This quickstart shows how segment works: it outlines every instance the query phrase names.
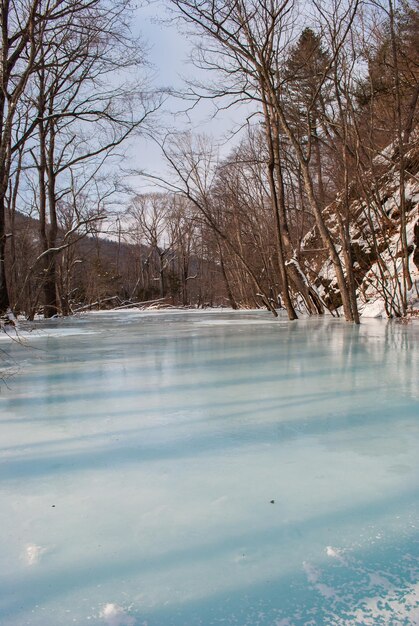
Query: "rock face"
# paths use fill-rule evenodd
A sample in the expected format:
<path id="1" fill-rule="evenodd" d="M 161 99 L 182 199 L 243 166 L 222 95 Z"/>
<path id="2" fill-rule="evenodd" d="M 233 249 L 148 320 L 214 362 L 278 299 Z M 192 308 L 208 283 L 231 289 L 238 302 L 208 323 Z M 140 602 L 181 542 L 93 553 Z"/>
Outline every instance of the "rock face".
<path id="1" fill-rule="evenodd" d="M 374 171 L 366 173 L 360 185 L 351 187 L 350 224 L 351 247 L 360 313 L 369 317 L 398 315 L 401 310 L 403 285 L 402 260 L 402 250 L 400 232 L 400 183 L 398 150 L 390 146 L 374 160 Z M 408 294 L 409 308 L 419 308 L 419 177 L 419 146 L 417 140 L 415 145 L 410 147 L 405 156 L 406 172 L 405 190 L 406 228 L 409 259 L 409 269 L 414 286 Z M 342 304 L 332 262 L 324 254 L 318 254 L 323 247 L 317 229 L 313 228 L 304 239 L 304 250 L 308 272 L 324 301 L 332 309 L 338 309 Z M 340 254 L 342 246 L 337 227 L 337 212 L 342 210 L 342 203 L 339 196 L 334 203 L 325 209 L 324 216 Z"/>

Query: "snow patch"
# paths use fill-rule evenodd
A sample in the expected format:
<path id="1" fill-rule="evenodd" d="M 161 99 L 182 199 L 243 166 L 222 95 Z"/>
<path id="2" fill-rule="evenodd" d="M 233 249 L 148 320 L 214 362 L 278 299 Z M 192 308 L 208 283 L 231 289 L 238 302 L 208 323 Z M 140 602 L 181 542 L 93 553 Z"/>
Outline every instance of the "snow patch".
<path id="1" fill-rule="evenodd" d="M 42 556 L 47 550 L 47 548 L 33 544 L 28 544 L 25 549 L 24 558 L 28 566 L 32 566 L 37 564 L 40 560 Z"/>
<path id="2" fill-rule="evenodd" d="M 326 549 L 326 553 L 328 557 L 334 558 L 340 561 L 344 562 L 343 555 L 342 557 L 343 551 L 337 548 L 333 548 L 332 546 L 327 546 Z"/>
<path id="3" fill-rule="evenodd" d="M 94 330 L 88 330 L 77 328 L 38 328 L 31 331 L 19 329 L 11 328 L 0 332 L 0 341 L 10 341 L 10 340 L 27 345 L 28 340 L 39 339 L 47 339 L 52 337 L 56 338 L 81 335 L 94 335 L 99 333 Z"/>
<path id="4" fill-rule="evenodd" d="M 334 589 L 322 581 L 334 580 L 335 570 L 331 570 L 327 567 L 324 571 L 307 562 L 302 563 L 309 584 L 329 603 L 329 609 L 333 614 L 333 623 L 337 626 L 352 626 L 357 623 L 366 626 L 374 626 L 378 624 L 396 624 L 414 626 L 419 626 L 419 592 L 418 571 L 417 567 L 411 566 L 400 575 L 396 575 L 374 569 L 365 568 L 362 562 L 350 558 L 346 560 L 340 560 L 339 565 L 345 568 L 346 576 L 359 580 L 354 588 L 350 586 L 342 587 L 339 596 Z M 339 558 L 342 551 L 327 545 L 326 554 L 332 558 Z M 404 555 L 401 561 L 418 562 L 409 555 Z M 364 592 L 358 595 L 357 588 L 362 584 Z M 297 619 L 297 612 L 290 619 Z M 364 583 L 359 579 L 360 574 Z M 304 624 L 311 624 L 310 620 Z M 321 623 L 330 623 L 323 620 Z"/>
<path id="5" fill-rule="evenodd" d="M 241 319 L 225 320 L 200 320 L 194 321 L 194 324 L 201 326 L 219 326 L 232 325 L 236 327 L 239 326 L 253 325 L 280 324 L 288 325 L 288 322 L 282 321 L 282 322 L 276 318 L 273 317 L 268 319 L 253 319 L 245 320 Z"/>
<path id="6" fill-rule="evenodd" d="M 339 600 L 338 596 L 333 588 L 323 583 L 319 582 L 320 574 L 314 566 L 307 562 L 303 562 L 303 568 L 307 577 L 308 582 L 311 584 L 318 593 L 326 599 Z"/>
<path id="7" fill-rule="evenodd" d="M 397 591 L 390 588 L 385 595 L 366 598 L 359 603 L 359 607 L 354 614 L 357 623 L 361 623 L 365 626 L 374 626 L 379 623 L 386 624 L 394 623 L 403 624 L 409 623 L 412 626 L 419 626 L 419 583 L 410 586 L 403 592 Z"/>
<path id="8" fill-rule="evenodd" d="M 123 608 L 118 605 L 114 603 L 107 603 L 101 611 L 100 616 L 104 621 L 107 626 L 135 626 L 135 621 L 134 617 L 128 615 Z"/>
<path id="9" fill-rule="evenodd" d="M 383 576 L 378 572 L 372 572 L 374 573 L 369 573 L 370 585 L 370 586 L 374 587 L 377 586 L 382 587 L 388 591 L 391 591 L 393 588 L 389 580 Z"/>

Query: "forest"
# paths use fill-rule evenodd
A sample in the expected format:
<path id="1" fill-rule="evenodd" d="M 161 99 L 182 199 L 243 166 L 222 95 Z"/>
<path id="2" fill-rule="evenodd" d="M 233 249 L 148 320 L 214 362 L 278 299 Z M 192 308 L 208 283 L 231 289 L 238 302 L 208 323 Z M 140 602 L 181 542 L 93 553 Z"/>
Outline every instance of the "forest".
<path id="1" fill-rule="evenodd" d="M 192 43 L 192 59 L 199 72 L 184 83 L 183 92 L 149 87 L 147 52 L 131 25 L 134 8 L 128 0 L 1 0 L 0 181 L 0 311 L 6 323 L 13 315 L 54 317 L 94 308 L 128 307 L 137 305 L 251 308 L 265 307 L 275 315 L 283 308 L 289 319 L 329 312 L 355 324 L 378 302 L 385 316 L 402 318 L 414 314 L 419 302 L 419 145 L 418 122 L 419 72 L 419 17 L 417 1 L 313 0 L 306 4 L 291 0 L 168 0 L 166 9 Z M 209 136 L 163 126 L 160 107 L 172 98 L 183 98 L 185 109 L 209 100 L 220 111 L 241 105 L 249 112 L 245 123 L 236 131 L 227 154 Z M 165 161 L 164 171 L 125 173 L 124 146 L 133 141 L 140 152 L 145 137 L 152 137 Z M 139 193 L 135 180 L 146 179 L 153 190 Z"/>

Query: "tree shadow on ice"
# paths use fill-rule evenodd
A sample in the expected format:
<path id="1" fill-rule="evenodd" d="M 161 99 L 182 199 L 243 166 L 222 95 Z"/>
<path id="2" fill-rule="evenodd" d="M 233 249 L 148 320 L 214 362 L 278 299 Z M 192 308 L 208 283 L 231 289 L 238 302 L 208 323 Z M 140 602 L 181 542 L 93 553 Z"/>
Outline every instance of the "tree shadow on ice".
<path id="1" fill-rule="evenodd" d="M 262 411 L 303 406 L 307 404 L 313 405 L 317 402 L 327 400 L 336 400 L 336 393 L 332 391 L 318 391 L 302 394 L 299 388 L 292 394 L 266 394 L 262 398 L 258 393 L 242 399 L 224 399 L 220 401 L 216 400 L 213 393 L 208 393 L 208 401 L 190 401 L 191 393 L 186 399 L 179 402 L 178 396 L 174 396 L 176 402 L 165 403 L 165 394 L 154 393 L 151 398 L 157 406 L 144 403 L 144 399 L 135 404 L 135 408 L 128 408 L 120 403 L 121 396 L 117 395 L 115 399 L 118 408 L 113 409 L 111 403 L 107 403 L 101 411 L 78 411 L 77 420 L 81 422 L 85 420 L 112 418 L 123 419 L 130 416 L 138 416 L 139 419 L 153 415 L 160 416 L 163 412 L 166 416 L 184 414 L 200 414 L 205 413 L 205 417 L 212 421 L 216 410 L 223 410 L 221 417 L 224 421 L 231 414 L 223 412 L 231 407 L 238 409 L 235 415 L 256 415 Z M 0 419 L 0 424 L 36 423 L 61 424 L 68 420 L 74 422 L 76 409 L 72 408 L 68 415 L 61 413 L 53 417 L 50 415 L 46 416 L 44 411 L 32 413 L 30 417 L 21 417 L 15 416 Z M 375 386 L 358 389 L 358 395 L 377 391 Z M 352 390 L 340 391 L 339 398 L 353 398 Z M 200 387 L 197 391 L 198 400 L 203 396 L 207 398 Z M 196 423 L 198 419 L 192 418 L 189 423 Z M 158 422 L 155 426 L 160 427 L 162 423 Z M 32 406 L 32 399 L 28 400 Z M 136 395 L 131 399 L 136 400 Z M 72 406 L 69 399 L 68 405 Z M 186 423 L 184 419 L 180 422 Z M 133 406 L 131 402 L 128 406 Z"/>
<path id="2" fill-rule="evenodd" d="M 65 443 L 76 443 L 101 438 L 143 433 L 148 434 L 158 429 L 182 427 L 186 425 L 197 426 L 204 424 L 212 425 L 217 422 L 224 423 L 232 419 L 256 416 L 262 411 L 265 416 L 282 409 L 304 406 L 308 404 L 312 406 L 319 402 L 334 398 L 335 394 L 331 392 L 318 392 L 311 394 L 306 394 L 298 398 L 294 395 L 283 396 L 280 403 L 277 397 L 270 397 L 240 400 L 236 399 L 219 401 L 212 399 L 210 405 L 208 402 L 171 404 L 166 410 L 164 424 L 159 420 L 152 424 L 147 422 L 143 425 L 141 420 L 156 416 L 160 417 L 163 409 L 161 405 L 130 409 L 107 409 L 86 414 L 79 415 L 77 419 L 82 424 L 93 419 L 100 421 L 116 418 L 113 424 L 117 425 L 120 419 L 138 417 L 138 427 L 124 430 L 106 430 L 87 435 L 64 438 L 54 441 L 41 441 L 34 443 L 26 443 L 0 448 L 0 452 L 10 452 L 21 449 L 27 451 L 46 446 Z M 54 421 L 49 417 L 36 415 L 29 418 L 13 417 L 1 420 L 1 424 L 38 423 L 46 422 L 50 424 Z M 72 415 L 58 417 L 57 421 L 61 424 L 69 420 L 75 423 Z M 351 393 L 347 392 L 339 397 L 351 397 Z M 372 388 L 364 391 L 370 392 Z"/>
<path id="3" fill-rule="evenodd" d="M 201 433 L 178 433 L 171 426 L 163 427 L 164 439 L 153 440 L 144 444 L 143 429 L 138 430 L 138 441 L 134 443 L 134 431 L 129 431 L 130 439 L 122 444 L 115 441 L 119 431 L 112 433 L 113 440 L 102 445 L 81 450 L 59 451 L 54 453 L 51 449 L 43 451 L 42 455 L 24 455 L 20 458 L 8 458 L 2 462 L 0 482 L 22 480 L 35 480 L 41 476 L 57 476 L 70 473 L 93 470 L 114 469 L 130 466 L 141 466 L 145 464 L 171 460 L 180 461 L 207 455 L 225 455 L 226 451 L 265 444 L 280 445 L 306 437 L 319 437 L 319 444 L 327 448 L 324 438 L 333 439 L 333 435 L 347 431 L 354 433 L 359 428 L 363 439 L 365 426 L 376 426 L 376 432 L 382 434 L 386 422 L 394 424 L 394 406 L 386 404 L 386 407 L 374 407 L 367 412 L 363 411 L 346 413 L 340 416 L 319 414 L 308 419 L 296 420 L 283 419 L 276 421 L 229 424 L 230 417 L 243 416 L 243 411 L 233 415 L 227 414 L 218 419 L 223 423 L 223 428 Z M 417 418 L 417 405 L 413 403 L 402 406 L 397 402 L 399 412 L 398 422 Z M 358 452 L 357 438 L 352 436 L 339 444 Z M 187 427 L 186 423 L 180 423 L 178 427 Z M 255 415 L 253 409 L 248 413 Z M 405 440 L 410 439 L 406 433 Z"/>
<path id="4" fill-rule="evenodd" d="M 353 611 L 356 603 L 368 596 L 369 573 L 387 566 L 391 570 L 390 579 L 415 582 L 412 562 L 402 560 L 407 556 L 419 559 L 419 543 L 408 536 L 393 538 L 391 542 L 376 544 L 365 542 L 355 550 L 350 548 L 346 561 L 327 560 L 323 540 L 325 535 L 333 541 L 338 537 L 344 537 L 347 527 L 378 528 L 381 519 L 393 511 L 407 517 L 419 494 L 419 490 L 410 490 L 393 496 L 379 499 L 373 503 L 352 506 L 332 514 L 313 515 L 306 519 L 290 523 L 287 527 L 272 525 L 255 531 L 240 533 L 237 528 L 231 529 L 229 536 L 146 558 L 134 554 L 130 547 L 130 558 L 100 558 L 93 562 L 88 557 L 69 568 L 64 565 L 54 566 L 50 572 L 46 561 L 42 567 L 32 568 L 18 578 L 4 575 L 0 598 L 0 619 L 15 618 L 25 611 L 58 599 L 65 603 L 67 594 L 80 591 L 86 596 L 94 587 L 96 599 L 98 586 L 104 585 L 103 603 L 110 601 L 106 584 L 111 584 L 114 598 L 120 580 L 124 581 L 124 594 L 135 607 L 137 597 L 153 580 L 152 576 L 171 572 L 175 593 L 185 573 L 185 565 L 192 568 L 190 576 L 196 576 L 197 568 L 214 567 L 220 571 L 226 566 L 226 555 L 242 554 L 244 545 L 250 556 L 255 549 L 261 560 L 256 573 L 250 561 L 249 576 L 240 577 L 225 591 L 221 582 L 210 585 L 203 578 L 201 596 L 197 599 L 174 602 L 168 607 L 157 605 L 143 612 L 138 608 L 138 618 L 150 618 L 150 626 L 192 626 L 209 616 L 220 619 L 234 611 L 237 617 L 256 616 L 258 611 L 265 612 L 256 623 L 273 625 L 273 617 L 313 616 L 313 608 L 318 609 L 317 618 L 330 616 L 331 604 L 348 618 L 347 611 Z M 301 538 L 309 534 L 319 551 L 307 557 L 315 559 L 314 565 L 322 570 L 332 569 L 324 580 L 315 580 L 314 572 L 304 573 L 303 562 L 306 556 L 299 551 Z M 276 570 L 264 569 L 264 555 L 270 558 L 272 550 L 278 559 Z M 298 555 L 293 563 L 285 562 L 281 554 L 281 545 L 287 551 Z M 325 595 L 330 579 L 338 597 Z M 131 597 L 127 592 L 132 578 L 138 580 Z M 266 517 L 271 509 L 261 502 L 261 516 Z M 238 568 L 246 567 L 246 560 L 237 563 Z M 306 624 L 298 620 L 291 623 Z M 335 623 L 326 620 L 318 623 Z"/>
<path id="5" fill-rule="evenodd" d="M 326 378 L 337 373 L 331 365 L 330 367 L 308 371 L 294 372 L 272 372 L 270 367 L 270 374 L 233 377 L 223 376 L 223 372 L 218 372 L 217 377 L 212 380 L 204 380 L 190 383 L 180 382 L 169 384 L 161 383 L 157 380 L 150 386 L 146 388 L 142 387 L 132 389 L 112 388 L 111 382 L 107 387 L 96 390 L 89 388 L 82 392 L 71 390 L 66 393 L 51 393 L 40 395 L 27 395 L 23 397 L 5 398 L 3 403 L 4 409 L 14 410 L 23 407 L 63 405 L 67 403 L 114 400 L 132 398 L 138 398 L 139 402 L 143 397 L 158 396 L 164 396 L 180 394 L 186 396 L 194 392 L 201 393 L 205 390 L 218 393 L 227 388 L 244 387 L 248 394 L 250 387 L 254 386 L 256 394 L 262 385 L 275 383 L 298 382 L 301 386 L 309 379 Z M 372 372 L 371 366 L 357 367 L 357 379 L 362 380 L 364 371 Z"/>
<path id="6" fill-rule="evenodd" d="M 326 359 L 332 363 L 329 371 L 335 371 L 338 366 L 344 368 L 348 366 L 347 356 L 354 357 L 359 362 L 368 351 L 363 343 L 353 341 L 359 335 L 336 326 L 341 331 L 330 335 L 326 331 L 329 325 L 320 324 L 320 335 L 315 334 L 316 325 L 310 325 L 310 336 L 304 331 L 299 333 L 293 325 L 287 327 L 287 332 L 281 331 L 279 342 L 272 341 L 272 335 L 250 334 L 246 340 L 241 339 L 237 346 L 234 342 L 227 351 L 218 345 L 215 337 L 206 338 L 174 337 L 169 340 L 154 336 L 148 339 L 145 346 L 140 344 L 136 352 L 133 348 L 133 339 L 128 337 L 130 351 L 120 350 L 120 339 L 106 348 L 95 341 L 90 345 L 83 346 L 82 342 L 61 350 L 59 341 L 55 351 L 47 351 L 44 365 L 49 365 L 48 373 L 23 373 L 20 377 L 21 383 L 37 385 L 43 382 L 51 386 L 62 381 L 73 380 L 74 384 L 85 383 L 87 375 L 92 386 L 105 376 L 100 367 L 124 360 L 128 355 L 127 366 L 132 374 L 139 377 L 150 372 L 150 365 L 146 366 L 142 363 L 137 363 L 133 366 L 132 359 L 135 354 L 138 360 L 151 360 L 151 370 L 159 371 L 167 356 L 171 357 L 177 372 L 190 371 L 201 368 L 218 370 L 221 366 L 226 369 L 239 367 L 246 363 L 255 371 L 265 367 L 274 369 L 283 362 L 300 362 L 303 356 L 305 362 Z M 62 372 L 53 365 L 64 364 L 68 365 L 68 371 Z M 231 349 L 240 351 L 236 357 L 228 356 Z M 228 336 L 217 339 L 227 338 L 232 342 L 230 329 Z M 80 366 L 80 370 L 71 369 L 73 365 Z M 362 363 L 357 362 L 358 367 L 362 367 Z"/>

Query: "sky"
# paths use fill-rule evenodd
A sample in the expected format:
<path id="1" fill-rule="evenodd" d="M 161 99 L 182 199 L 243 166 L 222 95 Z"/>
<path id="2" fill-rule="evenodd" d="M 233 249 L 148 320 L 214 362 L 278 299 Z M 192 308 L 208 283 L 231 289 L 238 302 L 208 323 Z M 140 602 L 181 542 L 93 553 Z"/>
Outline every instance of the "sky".
<path id="1" fill-rule="evenodd" d="M 192 39 L 180 31 L 167 9 L 167 2 L 151 2 L 146 5 L 138 7 L 133 28 L 134 34 L 140 34 L 148 49 L 148 59 L 153 68 L 153 83 L 156 88 L 169 88 L 181 89 L 184 84 L 183 78 L 197 77 L 198 73 L 189 60 L 193 44 Z M 221 154 L 227 154 L 238 141 L 238 137 L 231 138 L 231 132 L 244 122 L 247 110 L 245 106 L 221 112 L 214 119 L 214 106 L 208 102 L 202 103 L 187 114 L 179 113 L 187 108 L 188 104 L 176 97 L 169 97 L 165 103 L 164 110 L 158 112 L 156 124 L 159 129 L 174 128 L 178 131 L 185 130 L 209 135 L 221 144 Z M 159 175 L 165 174 L 165 162 L 158 148 L 152 142 L 145 139 L 137 139 L 129 146 L 128 157 L 132 167 Z M 136 180 L 135 184 L 140 190 L 148 188 L 149 184 L 144 180 Z"/>

